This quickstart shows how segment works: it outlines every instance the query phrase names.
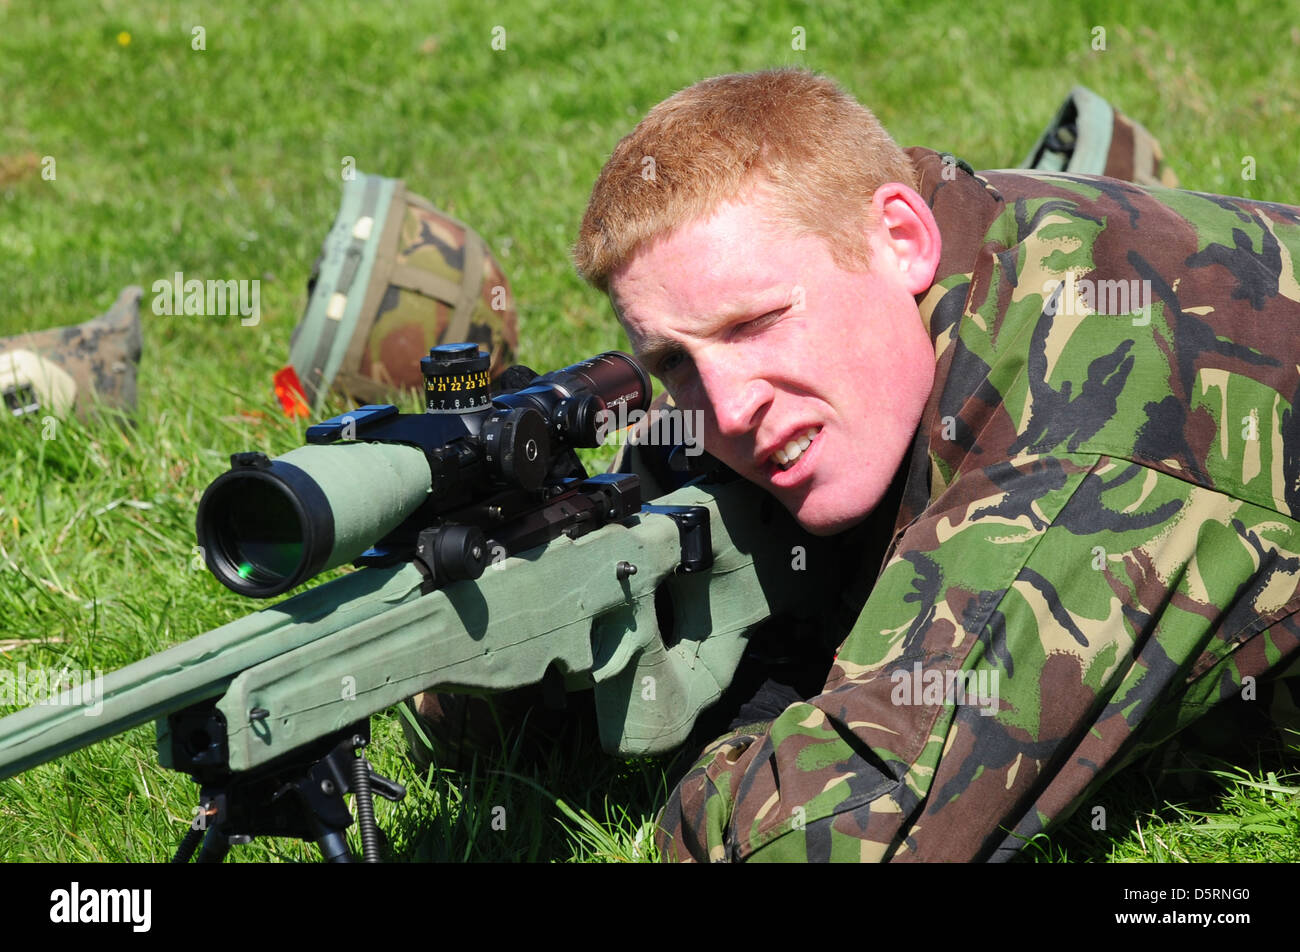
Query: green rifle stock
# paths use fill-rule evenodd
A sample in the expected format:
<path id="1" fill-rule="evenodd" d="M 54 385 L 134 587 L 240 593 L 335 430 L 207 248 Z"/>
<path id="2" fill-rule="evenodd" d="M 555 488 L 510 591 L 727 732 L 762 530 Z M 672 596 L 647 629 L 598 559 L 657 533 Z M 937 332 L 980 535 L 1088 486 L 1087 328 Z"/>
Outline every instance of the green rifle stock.
<path id="1" fill-rule="evenodd" d="M 781 509 L 765 506 L 762 492 L 740 480 L 714 485 L 690 485 L 645 507 L 641 515 L 574 540 L 565 537 L 493 564 L 477 581 L 461 581 L 421 596 L 422 576 L 413 566 L 362 569 L 205 633 L 106 676 L 96 715 L 67 698 L 28 708 L 0 720 L 0 779 L 209 698 L 226 718 L 230 770 L 250 770 L 293 748 L 427 690 L 499 691 L 540 682 L 554 664 L 570 689 L 594 688 L 604 749 L 623 756 L 663 753 L 682 743 L 698 715 L 724 691 L 745 647 L 746 630 L 776 613 L 813 616 L 828 596 L 815 590 L 824 573 L 791 570 L 792 547 L 815 545 Z M 708 513 L 714 564 L 704 572 L 681 573 L 680 528 L 663 510 L 701 507 Z M 667 647 L 654 604 L 662 586 L 671 605 L 674 631 Z M 637 573 L 619 578 L 618 564 L 636 565 Z M 161 730 L 159 750 L 167 758 L 171 743 Z"/>

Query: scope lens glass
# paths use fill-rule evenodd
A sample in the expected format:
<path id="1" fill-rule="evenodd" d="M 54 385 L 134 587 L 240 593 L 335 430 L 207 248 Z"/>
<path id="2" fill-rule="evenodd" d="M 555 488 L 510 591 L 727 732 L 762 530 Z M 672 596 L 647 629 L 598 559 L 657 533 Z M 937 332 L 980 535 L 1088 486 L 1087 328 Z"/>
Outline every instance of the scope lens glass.
<path id="1" fill-rule="evenodd" d="M 274 583 L 292 575 L 302 562 L 304 552 L 303 531 L 290 499 L 275 485 L 263 479 L 248 479 L 237 482 L 238 492 L 226 492 L 218 511 L 218 531 L 224 553 L 240 579 L 257 583 Z"/>

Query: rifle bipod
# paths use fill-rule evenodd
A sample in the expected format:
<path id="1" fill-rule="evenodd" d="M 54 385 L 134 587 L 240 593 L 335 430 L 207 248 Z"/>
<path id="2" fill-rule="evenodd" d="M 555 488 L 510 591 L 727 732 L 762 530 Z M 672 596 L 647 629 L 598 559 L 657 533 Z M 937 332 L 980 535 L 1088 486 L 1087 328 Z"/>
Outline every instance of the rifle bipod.
<path id="1" fill-rule="evenodd" d="M 290 752 L 283 757 L 246 772 L 230 772 L 225 755 L 225 725 L 222 713 L 209 703 L 168 716 L 173 769 L 188 773 L 200 787 L 200 803 L 190 828 L 173 858 L 173 863 L 187 863 L 198 849 L 197 862 L 221 862 L 231 846 L 248 843 L 256 836 L 283 836 L 316 842 L 327 862 L 353 862 L 344 834 L 354 818 L 343 796 L 350 791 L 355 797 L 365 862 L 379 862 L 380 834 L 374 818 L 373 793 L 397 803 L 406 795 L 405 787 L 375 772 L 362 751 L 371 738 L 368 719 Z"/>

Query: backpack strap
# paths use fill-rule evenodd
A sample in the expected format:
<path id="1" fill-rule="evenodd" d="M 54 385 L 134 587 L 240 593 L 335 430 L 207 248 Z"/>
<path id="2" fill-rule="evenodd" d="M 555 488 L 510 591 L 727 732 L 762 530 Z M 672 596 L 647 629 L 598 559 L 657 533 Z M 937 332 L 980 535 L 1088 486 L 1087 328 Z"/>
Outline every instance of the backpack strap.
<path id="1" fill-rule="evenodd" d="M 406 209 L 410 197 L 402 180 L 392 180 L 394 185 L 384 218 L 384 225 L 377 236 L 378 244 L 374 261 L 362 301 L 359 319 L 350 336 L 342 363 L 336 376 L 336 382 L 344 390 L 367 402 L 387 402 L 387 388 L 357 373 L 365 349 L 378 316 L 379 308 L 395 273 L 404 269 L 396 264 Z"/>
<path id="2" fill-rule="evenodd" d="M 1114 109 L 1106 100 L 1082 86 L 1074 86 L 1053 121 L 1041 136 L 1021 168 L 1095 175 L 1103 174 L 1111 142 Z"/>
<path id="3" fill-rule="evenodd" d="M 374 289 L 373 272 L 380 253 L 389 229 L 395 194 L 404 189 L 400 181 L 371 175 L 360 174 L 345 183 L 339 214 L 325 240 L 319 274 L 303 318 L 294 335 L 290 357 L 313 412 L 318 409 L 330 387 L 347 362 L 354 341 L 366 339 L 359 326 L 365 320 L 373 323 L 374 311 L 364 308 Z M 395 224 L 400 229 L 400 215 Z"/>

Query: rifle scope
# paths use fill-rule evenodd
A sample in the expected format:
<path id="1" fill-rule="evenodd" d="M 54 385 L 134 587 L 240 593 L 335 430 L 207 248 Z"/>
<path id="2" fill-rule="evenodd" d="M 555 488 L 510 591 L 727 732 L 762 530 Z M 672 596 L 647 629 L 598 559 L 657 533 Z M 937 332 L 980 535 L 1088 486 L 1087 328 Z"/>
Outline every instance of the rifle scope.
<path id="1" fill-rule="evenodd" d="M 488 356 L 471 343 L 435 346 L 421 363 L 425 379 L 426 413 L 401 415 L 392 405 L 368 405 L 308 428 L 307 445 L 273 459 L 257 452 L 232 455 L 231 468 L 209 486 L 199 504 L 196 533 L 209 569 L 228 589 L 262 599 L 280 594 L 324 571 L 351 562 L 417 515 L 433 526 L 442 514 L 508 490 L 539 495 L 557 456 L 576 447 L 598 447 L 602 412 L 624 403 L 631 409 L 647 409 L 652 392 L 646 370 L 625 353 L 608 352 L 534 379 L 525 388 L 489 397 Z M 471 541 L 464 541 L 466 559 L 482 559 Z"/>

